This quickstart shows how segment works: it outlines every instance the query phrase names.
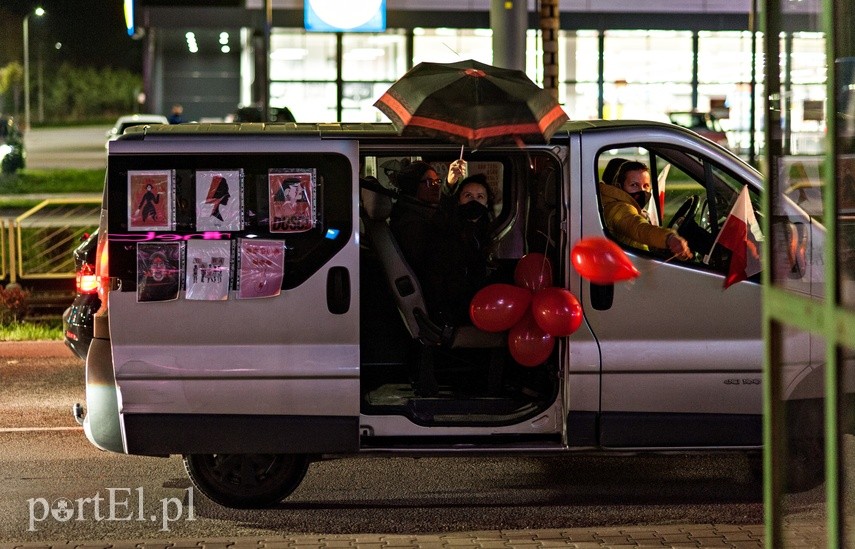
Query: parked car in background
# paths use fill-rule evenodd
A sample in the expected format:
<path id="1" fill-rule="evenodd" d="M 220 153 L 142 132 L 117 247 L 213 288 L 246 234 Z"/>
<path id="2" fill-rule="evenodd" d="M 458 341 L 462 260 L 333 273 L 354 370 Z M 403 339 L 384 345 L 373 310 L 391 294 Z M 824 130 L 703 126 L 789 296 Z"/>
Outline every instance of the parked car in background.
<path id="1" fill-rule="evenodd" d="M 153 114 L 133 114 L 119 117 L 113 127 L 107 131 L 106 136 L 108 140 L 104 148 L 108 146 L 109 142 L 114 140 L 121 136 L 127 128 L 140 125 L 168 124 L 169 122 L 166 116 Z"/>
<path id="2" fill-rule="evenodd" d="M 98 234 L 97 230 L 90 235 L 87 235 L 82 242 L 73 252 L 76 276 L 76 295 L 74 301 L 63 313 L 63 330 L 66 345 L 79 357 L 85 361 L 93 334 L 93 315 L 99 309 L 101 304 L 97 291 L 97 282 L 95 274 L 95 264 Z"/>
<path id="3" fill-rule="evenodd" d="M 26 154 L 22 135 L 15 124 L 12 118 L 4 116 L 0 116 L 0 168 L 4 174 L 13 173 L 19 169 L 24 168 Z"/>
<path id="4" fill-rule="evenodd" d="M 261 107 L 257 106 L 245 106 L 238 109 L 226 120 L 230 122 L 265 122 Z M 296 122 L 295 118 L 288 107 L 270 107 L 268 110 L 268 118 L 267 122 Z"/>
<path id="5" fill-rule="evenodd" d="M 722 127 L 719 119 L 709 112 L 693 111 L 675 111 L 668 114 L 671 123 L 690 129 L 702 136 L 726 148 L 730 148 L 727 134 Z"/>

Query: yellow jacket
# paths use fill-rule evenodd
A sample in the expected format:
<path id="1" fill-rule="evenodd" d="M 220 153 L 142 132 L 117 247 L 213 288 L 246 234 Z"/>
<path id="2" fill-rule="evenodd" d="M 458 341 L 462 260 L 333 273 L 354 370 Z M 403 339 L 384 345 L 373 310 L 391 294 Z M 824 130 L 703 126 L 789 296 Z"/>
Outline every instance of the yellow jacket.
<path id="1" fill-rule="evenodd" d="M 599 187 L 606 227 L 610 232 L 612 237 L 623 244 L 643 250 L 658 249 L 667 249 L 667 239 L 670 234 L 676 234 L 674 230 L 656 226 L 650 224 L 649 220 L 630 195 L 618 187 L 600 182 Z"/>

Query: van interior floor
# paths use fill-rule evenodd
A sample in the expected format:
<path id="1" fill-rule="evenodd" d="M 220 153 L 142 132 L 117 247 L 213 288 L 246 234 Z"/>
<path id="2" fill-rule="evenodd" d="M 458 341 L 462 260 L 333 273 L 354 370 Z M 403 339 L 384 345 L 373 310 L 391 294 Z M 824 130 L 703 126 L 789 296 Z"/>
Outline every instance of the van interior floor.
<path id="1" fill-rule="evenodd" d="M 489 422 L 516 417 L 532 413 L 543 404 L 544 394 L 533 398 L 522 393 L 514 396 L 504 395 L 497 396 L 469 395 L 461 393 L 457 390 L 440 385 L 439 390 L 436 394 L 428 397 L 417 395 L 409 383 L 395 384 L 390 383 L 376 388 L 365 395 L 366 413 L 375 414 L 402 414 L 411 418 L 418 423 L 423 422 L 474 423 Z"/>

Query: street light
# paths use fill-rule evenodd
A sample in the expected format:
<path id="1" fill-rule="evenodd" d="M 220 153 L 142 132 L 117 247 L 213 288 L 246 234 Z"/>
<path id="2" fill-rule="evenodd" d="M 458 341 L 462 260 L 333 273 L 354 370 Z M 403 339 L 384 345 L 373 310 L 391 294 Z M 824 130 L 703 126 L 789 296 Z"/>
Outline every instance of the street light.
<path id="1" fill-rule="evenodd" d="M 24 50 L 23 54 L 24 60 L 24 103 L 25 107 L 24 122 L 24 130 L 27 131 L 30 129 L 30 94 L 29 71 L 29 20 L 31 13 L 27 13 L 24 17 L 23 22 L 23 46 Z M 37 7 L 32 13 L 39 17 L 44 16 L 45 10 L 41 7 Z"/>

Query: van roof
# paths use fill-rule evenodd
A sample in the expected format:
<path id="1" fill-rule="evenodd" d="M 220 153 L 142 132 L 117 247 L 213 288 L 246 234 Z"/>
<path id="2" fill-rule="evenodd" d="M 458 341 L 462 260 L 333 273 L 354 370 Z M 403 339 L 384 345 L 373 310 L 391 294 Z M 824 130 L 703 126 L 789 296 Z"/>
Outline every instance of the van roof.
<path id="1" fill-rule="evenodd" d="M 364 137 L 372 138 L 395 137 L 399 135 L 391 123 L 308 123 L 287 122 L 283 123 L 195 123 L 168 125 L 136 126 L 128 129 L 120 139 L 131 140 L 164 136 L 195 135 L 200 134 L 233 136 L 239 134 L 278 136 L 287 135 L 291 136 L 306 135 L 329 138 L 344 137 Z M 678 131 L 682 129 L 671 124 L 647 120 L 609 120 L 596 119 L 588 120 L 568 121 L 555 134 L 580 133 L 602 129 L 625 129 L 643 127 L 648 129 L 666 128 L 670 131 Z M 422 136 L 413 140 L 426 141 Z"/>

